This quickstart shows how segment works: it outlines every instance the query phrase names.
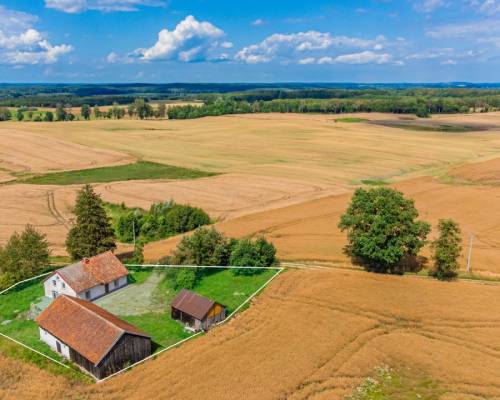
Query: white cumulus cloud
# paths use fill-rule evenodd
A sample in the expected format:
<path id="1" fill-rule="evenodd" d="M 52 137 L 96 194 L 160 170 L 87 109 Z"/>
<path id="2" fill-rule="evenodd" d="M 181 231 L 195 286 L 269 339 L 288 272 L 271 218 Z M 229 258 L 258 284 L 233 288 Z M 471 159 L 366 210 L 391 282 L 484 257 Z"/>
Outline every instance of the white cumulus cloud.
<path id="1" fill-rule="evenodd" d="M 57 62 L 59 57 L 72 51 L 73 47 L 67 44 L 53 45 L 48 41 L 47 36 L 31 26 L 39 19 L 29 14 L 8 9 L 0 5 L 0 64 L 22 65 L 25 64 L 51 64 Z"/>
<path id="2" fill-rule="evenodd" d="M 378 51 L 383 49 L 387 39 L 381 35 L 373 39 L 366 39 L 344 36 L 334 36 L 327 32 L 309 31 L 289 34 L 274 34 L 269 36 L 259 43 L 250 45 L 243 48 L 236 54 L 235 59 L 238 61 L 250 64 L 263 63 L 267 63 L 277 59 L 285 62 L 296 61 L 300 64 L 325 63 L 325 60 L 335 59 L 331 54 L 332 50 L 351 49 L 370 50 L 374 50 Z"/>
<path id="3" fill-rule="evenodd" d="M 148 48 L 141 48 L 134 51 L 133 56 L 144 61 L 169 60 L 177 60 L 185 62 L 202 61 L 219 57 L 211 53 L 216 53 L 218 48 L 221 47 L 226 49 L 232 47 L 232 43 L 228 42 L 219 43 L 218 40 L 226 34 L 223 31 L 209 22 L 196 20 L 193 16 L 188 16 L 176 26 L 174 30 L 163 29 L 159 32 L 157 42 L 152 46 Z"/>
<path id="4" fill-rule="evenodd" d="M 68 13 L 81 13 L 90 10 L 94 10 L 106 12 L 119 11 L 129 12 L 133 11 L 137 11 L 139 6 L 149 6 L 154 7 L 163 6 L 165 3 L 159 0 L 45 0 L 45 7 Z"/>

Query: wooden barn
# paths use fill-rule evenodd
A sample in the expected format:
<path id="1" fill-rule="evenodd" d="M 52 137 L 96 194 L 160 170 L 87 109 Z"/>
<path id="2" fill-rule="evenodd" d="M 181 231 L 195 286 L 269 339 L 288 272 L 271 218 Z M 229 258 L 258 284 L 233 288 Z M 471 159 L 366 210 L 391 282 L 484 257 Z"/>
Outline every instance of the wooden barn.
<path id="1" fill-rule="evenodd" d="M 186 289 L 182 289 L 172 302 L 171 307 L 171 315 L 173 319 L 178 320 L 190 327 L 196 330 L 207 330 L 213 325 L 225 319 L 226 315 L 226 309 L 220 304 L 200 295 Z"/>
<path id="2" fill-rule="evenodd" d="M 103 378 L 116 372 L 131 364 L 138 362 L 151 354 L 151 338 L 148 334 L 90 302 L 77 298 L 65 295 L 60 295 L 36 318 L 40 331 L 40 338 L 54 350 L 75 363 L 99 379 Z"/>

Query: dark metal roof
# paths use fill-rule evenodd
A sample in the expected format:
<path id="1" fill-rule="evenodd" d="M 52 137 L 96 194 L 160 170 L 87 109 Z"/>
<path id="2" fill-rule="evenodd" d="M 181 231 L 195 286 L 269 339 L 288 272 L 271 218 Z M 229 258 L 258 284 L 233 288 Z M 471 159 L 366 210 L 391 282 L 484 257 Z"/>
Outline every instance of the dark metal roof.
<path id="1" fill-rule="evenodd" d="M 182 289 L 179 293 L 174 299 L 171 305 L 174 308 L 194 317 L 199 320 L 201 320 L 204 318 L 215 303 L 215 302 L 205 297 L 195 293 L 186 289 Z"/>

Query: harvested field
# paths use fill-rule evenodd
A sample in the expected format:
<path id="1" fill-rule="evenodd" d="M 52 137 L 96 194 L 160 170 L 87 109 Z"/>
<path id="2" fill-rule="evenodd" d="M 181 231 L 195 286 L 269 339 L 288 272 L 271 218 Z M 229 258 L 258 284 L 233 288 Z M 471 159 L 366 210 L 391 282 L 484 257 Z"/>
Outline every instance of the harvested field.
<path id="1" fill-rule="evenodd" d="M 105 201 L 120 204 L 124 202 L 127 206 L 147 209 L 155 202 L 173 200 L 179 203 L 202 207 L 214 219 L 221 220 L 273 208 L 281 207 L 334 193 L 341 193 L 343 189 L 329 189 L 323 186 L 309 184 L 292 180 L 231 174 L 193 180 L 117 182 L 97 185 L 95 187 Z M 13 232 L 22 230 L 28 222 L 47 234 L 55 254 L 64 254 L 64 242 L 73 217 L 72 210 L 79 185 L 64 186 L 16 184 L 0 186 L 0 244 L 4 243 Z"/>
<path id="2" fill-rule="evenodd" d="M 471 164 L 467 164 L 453 168 L 448 173 L 448 175 L 458 180 L 459 182 L 470 183 L 485 185 L 500 185 L 500 158 L 492 159 L 492 160 Z"/>
<path id="3" fill-rule="evenodd" d="M 106 149 L 98 149 L 47 136 L 22 130 L 19 123 L 15 128 L 11 127 L 5 128 L 3 124 L 0 128 L 0 136 L 2 145 L 0 149 L 0 181 L 3 175 L 41 173 L 53 171 L 84 169 L 102 166 L 122 165 L 134 162 L 134 158 L 126 154 L 117 151 Z"/>
<path id="4" fill-rule="evenodd" d="M 351 185 L 363 179 L 398 179 L 435 173 L 453 164 L 489 158 L 500 153 L 500 140 L 494 131 L 460 133 L 418 132 L 395 129 L 368 123 L 336 123 L 337 115 L 269 114 L 253 114 L 212 117 L 193 120 L 153 121 L 138 121 L 134 120 L 73 122 L 69 131 L 69 123 L 53 123 L 49 124 L 21 123 L 24 130 L 80 144 L 123 152 L 151 161 L 215 172 L 228 172 L 306 180 L 314 184 Z M 374 114 L 347 115 L 343 117 L 363 118 L 369 120 L 387 120 L 402 121 L 398 115 Z M 484 115 L 489 124 L 499 125 L 500 113 L 493 113 L 473 117 L 479 120 Z M 20 123 L 8 122 L 1 126 L 18 128 Z M 443 115 L 438 122 L 445 125 L 448 117 Z M 450 116 L 450 121 L 458 121 L 456 116 Z"/>
<path id="5" fill-rule="evenodd" d="M 352 194 L 348 193 L 319 199 L 274 210 L 271 210 L 221 222 L 216 227 L 228 235 L 237 237 L 263 235 L 271 239 L 277 247 L 279 258 L 291 261 L 304 260 L 325 261 L 350 265 L 349 260 L 342 251 L 346 242 L 345 235 L 340 232 L 337 226 L 341 215 L 347 208 Z M 442 183 L 432 178 L 418 178 L 393 185 L 415 201 L 421 217 L 436 226 L 439 218 L 452 218 L 460 223 L 463 233 L 463 244 L 466 249 L 470 233 L 475 235 L 472 266 L 474 271 L 484 274 L 500 275 L 500 239 L 500 188 L 490 188 L 474 186 L 459 186 Z M 175 248 L 180 238 L 172 238 L 167 240 L 149 244 L 145 249 L 146 258 L 153 260 L 162 257 Z M 464 254 L 460 260 L 464 269 L 466 261 Z"/>
<path id="6" fill-rule="evenodd" d="M 373 368 L 378 365 L 408 365 L 432 377 L 447 399 L 481 398 L 494 399 L 500 396 L 497 372 L 500 368 L 500 321 L 496 315 L 500 305 L 500 286 L 462 282 L 445 283 L 411 277 L 397 277 L 329 269 L 288 271 L 271 284 L 254 302 L 252 307 L 226 325 L 212 331 L 202 337 L 101 385 L 71 387 L 60 378 L 54 378 L 23 364 L 14 370 L 15 362 L 0 363 L 0 397 L 10 399 L 19 394 L 29 393 L 33 399 L 58 398 L 73 399 L 160 399 L 164 398 L 187 399 L 198 397 L 201 392 L 206 399 L 343 399 L 365 377 L 373 374 Z"/>

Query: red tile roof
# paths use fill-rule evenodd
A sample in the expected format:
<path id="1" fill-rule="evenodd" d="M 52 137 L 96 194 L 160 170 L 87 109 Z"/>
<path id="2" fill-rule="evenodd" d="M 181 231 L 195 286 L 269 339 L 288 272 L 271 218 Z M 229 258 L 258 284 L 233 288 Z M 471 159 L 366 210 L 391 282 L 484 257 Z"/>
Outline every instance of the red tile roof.
<path id="1" fill-rule="evenodd" d="M 186 289 L 182 289 L 172 302 L 171 305 L 174 308 L 192 316 L 201 321 L 204 318 L 215 303 L 215 302 L 205 297 L 195 293 Z"/>
<path id="2" fill-rule="evenodd" d="M 148 334 L 143 331 L 90 302 L 63 294 L 53 301 L 36 319 L 38 325 L 96 365 L 105 357 L 124 333 L 150 338 Z"/>
<path id="3" fill-rule="evenodd" d="M 124 276 L 127 276 L 129 272 L 116 256 L 110 251 L 106 252 L 65 267 L 54 272 L 54 274 L 59 274 L 64 281 L 77 293 L 81 292 L 101 284 L 109 283 Z"/>

